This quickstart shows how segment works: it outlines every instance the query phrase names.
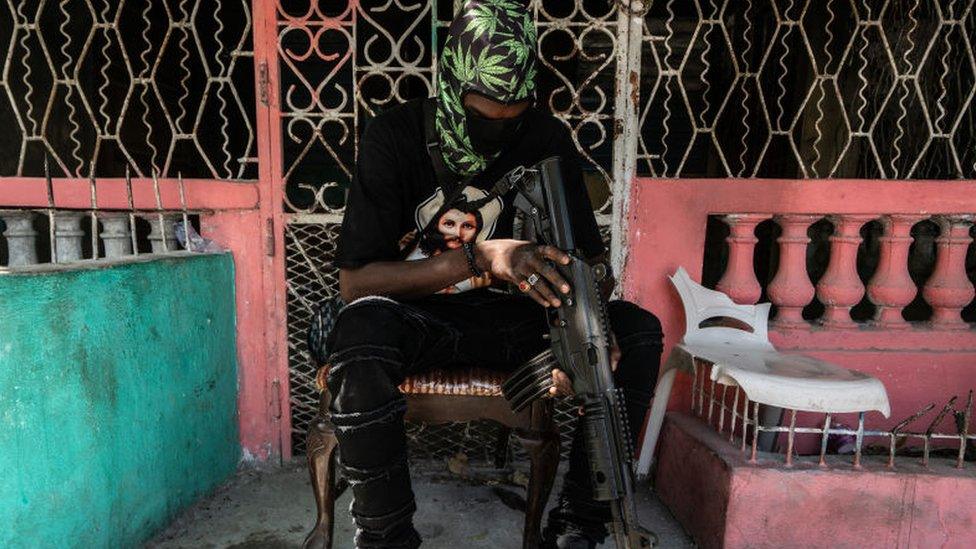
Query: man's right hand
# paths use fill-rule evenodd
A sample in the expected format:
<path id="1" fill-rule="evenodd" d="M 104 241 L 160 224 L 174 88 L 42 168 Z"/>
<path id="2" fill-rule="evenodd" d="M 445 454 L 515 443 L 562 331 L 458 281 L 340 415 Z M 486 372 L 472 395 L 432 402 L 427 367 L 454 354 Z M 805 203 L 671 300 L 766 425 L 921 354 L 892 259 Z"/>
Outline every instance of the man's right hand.
<path id="1" fill-rule="evenodd" d="M 571 257 L 564 252 L 551 246 L 541 245 L 526 241 L 505 239 L 483 241 L 476 246 L 475 250 L 479 268 L 491 273 L 492 277 L 512 283 L 528 290 L 524 292 L 545 307 L 558 307 L 561 303 L 559 296 L 568 294 L 571 288 L 568 283 L 559 273 L 553 264 L 569 265 Z M 538 279 L 531 287 L 526 284 L 533 274 L 539 274 Z"/>
<path id="2" fill-rule="evenodd" d="M 418 298 L 430 295 L 471 276 L 470 268 L 462 249 L 456 249 L 415 261 L 375 261 L 356 268 L 341 268 L 339 272 L 340 291 L 343 299 L 347 304 L 362 296 L 379 295 L 400 299 Z M 525 241 L 511 240 L 488 240 L 474 246 L 476 264 L 483 271 L 490 273 L 492 279 L 510 282 L 526 289 L 525 293 L 546 307 L 561 305 L 560 296 L 569 292 L 570 286 L 559 274 L 554 264 L 568 265 L 572 258 L 558 249 Z M 538 272 L 534 286 L 526 286 L 528 279 Z"/>

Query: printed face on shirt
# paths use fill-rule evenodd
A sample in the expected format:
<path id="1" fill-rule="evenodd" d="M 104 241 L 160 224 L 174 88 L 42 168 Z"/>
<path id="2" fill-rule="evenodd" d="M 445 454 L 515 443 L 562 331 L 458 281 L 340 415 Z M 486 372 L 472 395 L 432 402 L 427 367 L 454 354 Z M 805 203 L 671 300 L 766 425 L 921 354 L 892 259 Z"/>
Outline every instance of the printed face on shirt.
<path id="1" fill-rule="evenodd" d="M 488 194 L 485 190 L 469 186 L 463 189 L 460 203 L 466 203 L 466 206 L 452 207 L 438 217 L 435 223 L 428 224 L 440 211 L 445 199 L 443 191 L 439 188 L 428 198 L 419 204 L 415 211 L 416 228 L 400 239 L 401 250 L 410 249 L 406 254 L 406 260 L 416 260 L 437 256 L 447 251 L 458 249 L 466 242 L 479 242 L 491 237 L 504 204 L 501 198 L 497 197 L 487 200 Z M 488 275 L 480 278 L 472 277 L 442 289 L 437 293 L 456 293 L 490 285 L 492 281 Z M 430 230 L 426 237 L 421 238 L 418 233 L 423 228 L 429 226 Z M 471 206 L 475 202 L 479 206 Z"/>
<path id="2" fill-rule="evenodd" d="M 475 240 L 479 229 L 477 218 L 473 213 L 466 213 L 456 209 L 450 209 L 442 215 L 439 220 L 438 227 L 439 232 L 444 236 L 444 247 L 447 249 L 455 249 L 460 248 L 463 243 L 472 242 Z"/>

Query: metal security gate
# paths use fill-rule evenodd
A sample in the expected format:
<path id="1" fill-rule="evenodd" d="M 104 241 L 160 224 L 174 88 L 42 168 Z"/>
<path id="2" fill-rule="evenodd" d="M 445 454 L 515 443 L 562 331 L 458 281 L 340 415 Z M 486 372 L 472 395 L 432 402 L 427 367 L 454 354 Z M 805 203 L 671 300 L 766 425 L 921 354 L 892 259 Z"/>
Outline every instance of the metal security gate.
<path id="1" fill-rule="evenodd" d="M 49 0 L 8 2 L 0 6 L 0 40 L 5 52 L 0 78 L 0 145 L 12 154 L 0 155 L 0 190 L 43 183 L 45 157 L 56 183 L 84 182 L 84 177 L 121 178 L 129 169 L 136 184 L 150 182 L 153 173 L 174 189 L 179 176 L 213 182 L 220 202 L 241 208 L 236 190 L 259 194 L 264 240 L 246 243 L 255 274 L 248 290 L 269 300 L 253 306 L 269 313 L 248 336 L 262 335 L 275 364 L 246 371 L 248 414 L 280 419 L 282 455 L 303 451 L 303 436 L 314 407 L 313 372 L 303 342 L 311 307 L 337 290 L 330 264 L 361 130 L 366 119 L 403 100 L 430 95 L 437 74 L 437 53 L 457 1 L 441 0 Z M 641 205 L 626 206 L 632 176 L 738 178 L 976 179 L 976 117 L 975 0 L 532 0 L 531 8 L 540 30 L 539 100 L 570 127 L 583 156 L 594 206 L 619 266 L 625 258 L 625 212 L 641 216 Z M 434 455 L 453 446 L 475 454 L 491 437 L 471 428 L 428 435 Z M 290 407 L 276 401 L 281 383 L 289 384 Z M 277 426 L 253 436 L 264 445 Z M 263 388 L 265 374 L 279 377 Z"/>
<path id="2" fill-rule="evenodd" d="M 251 15 L 249 3 L 244 0 L 145 0 L 136 4 L 106 0 L 61 0 L 42 2 L 19 1 L 0 4 L 0 44 L 4 49 L 0 86 L 0 178 L 43 177 L 46 158 L 53 178 L 122 177 L 128 168 L 133 178 L 151 177 L 251 181 L 257 178 Z"/>
<path id="3" fill-rule="evenodd" d="M 738 1 L 698 0 L 694 2 L 656 1 L 645 17 L 638 164 L 640 170 L 654 177 L 932 179 L 976 178 L 976 143 L 973 96 L 976 73 L 972 43 L 976 30 L 973 0 L 804 0 Z"/>
<path id="4" fill-rule="evenodd" d="M 314 367 L 309 359 L 304 339 L 313 306 L 338 291 L 336 272 L 330 267 L 348 186 L 351 180 L 358 140 L 365 121 L 385 109 L 408 99 L 431 96 L 436 77 L 437 57 L 455 8 L 451 1 L 401 0 L 382 2 L 280 2 L 264 4 L 266 41 L 273 39 L 274 60 L 260 69 L 271 115 L 272 180 L 280 191 L 277 218 L 284 233 L 289 385 L 293 453 L 303 453 L 306 428 L 315 413 Z M 618 8 L 616 2 L 533 2 L 532 9 L 540 29 L 540 45 L 544 68 L 540 98 L 570 127 L 588 166 L 587 180 L 601 224 L 610 231 L 615 181 L 629 180 L 616 172 L 635 164 L 636 145 L 625 163 L 621 147 L 637 117 L 617 117 L 622 98 L 636 97 L 622 91 L 634 81 L 623 76 L 639 70 L 629 66 L 627 33 L 641 21 Z M 417 434 L 433 456 L 455 446 L 473 455 L 491 438 L 487 425 L 450 430 L 429 429 Z"/>
<path id="5" fill-rule="evenodd" d="M 973 99 L 976 70 L 971 39 L 976 33 L 974 0 L 712 0 L 643 2 L 636 0 L 532 0 L 530 5 L 539 27 L 540 101 L 569 126 L 586 163 L 586 182 L 618 267 L 624 261 L 628 185 L 635 174 L 656 177 L 895 178 L 976 178 L 976 111 Z M 285 250 L 278 268 L 287 285 L 278 305 L 285 308 L 293 452 L 304 452 L 304 434 L 315 409 L 314 372 L 303 341 L 312 306 L 338 290 L 331 261 L 362 126 L 372 115 L 408 99 L 430 95 L 436 78 L 437 53 L 456 5 L 450 0 L 255 1 L 255 51 L 258 58 L 260 100 L 269 116 L 258 120 L 259 134 L 270 140 L 260 170 L 273 183 L 267 206 L 272 233 L 268 242 Z M 430 435 L 434 456 L 458 447 L 476 455 L 490 437 L 468 428 Z"/>

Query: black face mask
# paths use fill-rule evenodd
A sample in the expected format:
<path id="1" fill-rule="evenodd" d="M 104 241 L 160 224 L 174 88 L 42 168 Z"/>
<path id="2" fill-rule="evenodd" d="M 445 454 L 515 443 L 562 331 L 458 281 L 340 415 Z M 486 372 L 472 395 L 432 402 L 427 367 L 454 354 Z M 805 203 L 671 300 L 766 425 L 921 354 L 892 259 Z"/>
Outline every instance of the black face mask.
<path id="1" fill-rule="evenodd" d="M 528 109 L 516 117 L 500 119 L 488 119 L 478 115 L 470 109 L 466 108 L 465 112 L 467 128 L 472 147 L 477 152 L 483 155 L 490 156 L 499 152 L 508 144 L 513 143 L 518 136 L 526 113 Z"/>

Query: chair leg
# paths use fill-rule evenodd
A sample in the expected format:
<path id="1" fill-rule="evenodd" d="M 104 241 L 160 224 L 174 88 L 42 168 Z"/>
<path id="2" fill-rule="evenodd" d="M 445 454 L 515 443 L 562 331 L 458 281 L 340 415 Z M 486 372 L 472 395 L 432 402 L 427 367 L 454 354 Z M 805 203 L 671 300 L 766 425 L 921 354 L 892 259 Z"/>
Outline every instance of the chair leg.
<path id="1" fill-rule="evenodd" d="M 637 476 L 639 480 L 644 480 L 649 476 L 654 457 L 655 448 L 660 434 L 677 369 L 671 368 L 665 371 L 656 385 L 654 396 L 648 418 L 644 436 L 639 454 L 637 470 Z"/>
<path id="2" fill-rule="evenodd" d="M 529 455 L 530 461 L 530 472 L 526 503 L 526 513 L 523 534 L 523 549 L 535 549 L 541 544 L 541 525 L 544 512 L 553 484 L 559 463 L 560 444 L 559 435 L 552 420 L 552 403 L 550 399 L 544 399 L 533 404 L 531 424 L 528 430 L 519 429 L 515 431 L 517 437 Z"/>
<path id="3" fill-rule="evenodd" d="M 332 549 L 334 526 L 334 506 L 337 496 L 335 473 L 335 452 L 337 444 L 334 428 L 323 412 L 328 406 L 329 395 L 326 391 L 321 397 L 323 402 L 320 406 L 320 413 L 310 427 L 307 438 L 307 457 L 312 486 L 317 508 L 317 519 L 314 527 L 304 540 L 303 549 Z"/>
<path id="4" fill-rule="evenodd" d="M 498 469 L 504 468 L 508 462 L 508 456 L 509 442 L 512 430 L 507 427 L 501 427 L 495 445 L 493 454 L 494 466 Z"/>

